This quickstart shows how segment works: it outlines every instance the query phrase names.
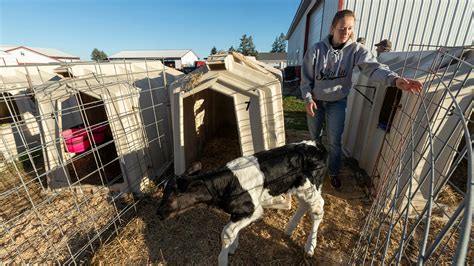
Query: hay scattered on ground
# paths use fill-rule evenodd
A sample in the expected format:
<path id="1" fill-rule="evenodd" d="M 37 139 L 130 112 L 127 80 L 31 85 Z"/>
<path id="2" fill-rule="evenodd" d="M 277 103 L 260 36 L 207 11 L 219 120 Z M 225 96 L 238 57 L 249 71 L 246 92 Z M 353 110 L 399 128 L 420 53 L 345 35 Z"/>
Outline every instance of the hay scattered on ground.
<path id="1" fill-rule="evenodd" d="M 127 264 L 145 263 L 162 264 L 195 264 L 204 265 L 215 264 L 220 250 L 220 234 L 222 229 L 229 220 L 228 214 L 214 208 L 192 210 L 177 217 L 164 222 L 158 220 L 155 213 L 161 197 L 161 191 L 155 187 L 138 205 L 137 212 L 129 211 L 118 223 L 118 234 L 105 233 L 93 243 L 94 253 L 89 250 L 88 241 L 103 233 L 102 229 L 111 223 L 122 208 L 130 206 L 131 202 L 112 202 L 110 193 L 105 189 L 91 190 L 84 193 L 68 190 L 49 192 L 43 190 L 38 182 L 31 182 L 30 196 L 34 199 L 36 209 L 32 210 L 26 194 L 21 189 L 16 192 L 17 199 L 9 195 L 0 198 L 0 202 L 4 207 L 0 213 L 2 224 L 0 240 L 0 261 L 8 263 L 60 263 L 66 261 L 84 247 L 88 249 L 79 256 L 80 261 L 88 263 Z M 305 256 L 303 249 L 311 223 L 310 218 L 305 216 L 296 229 L 292 237 L 285 236 L 283 232 L 286 224 L 297 207 L 297 202 L 293 199 L 293 210 L 267 210 L 263 218 L 242 231 L 239 240 L 239 247 L 235 255 L 230 256 L 230 264 L 246 264 L 250 262 L 260 264 L 313 264 L 334 265 L 343 264 L 349 257 L 359 238 L 360 230 L 368 214 L 371 202 L 367 197 L 366 190 L 356 178 L 348 165 L 344 165 L 342 176 L 343 188 L 338 191 L 332 190 L 326 178 L 323 185 L 323 197 L 325 201 L 325 215 L 318 231 L 318 242 L 314 257 Z M 402 260 L 402 264 L 413 264 L 417 258 L 423 226 L 416 229 Z M 222 158 L 209 156 L 211 163 L 207 167 L 212 169 L 215 165 L 220 165 L 238 156 L 230 149 L 219 153 Z M 439 201 L 451 206 L 459 204 L 459 197 L 448 187 L 440 196 Z M 446 223 L 442 216 L 434 214 L 429 236 L 430 242 Z M 395 248 L 401 236 L 402 226 L 398 223 L 392 233 L 388 255 L 396 254 Z M 307 131 L 287 131 L 287 138 L 290 143 L 308 138 Z M 445 254 L 453 253 L 458 235 L 441 242 Z M 0 188 L 2 193 L 11 186 L 10 182 L 2 182 Z M 451 258 L 442 257 L 438 263 L 447 264 Z M 210 149 L 219 150 L 216 143 L 212 144 Z M 100 242 L 111 235 L 110 241 Z M 472 261 L 472 250 L 467 261 Z M 124 226 L 120 228 L 122 221 Z"/>
<path id="2" fill-rule="evenodd" d="M 338 265 L 346 263 L 359 239 L 361 228 L 368 214 L 371 203 L 366 194 L 366 187 L 362 187 L 361 183 L 350 169 L 349 164 L 344 164 L 341 176 L 343 187 L 339 192 L 331 188 L 326 178 L 323 184 L 323 197 L 325 201 L 325 212 L 323 220 L 318 231 L 318 241 L 314 256 L 310 258 L 304 254 L 304 246 L 311 223 L 309 216 L 303 218 L 291 237 L 285 236 L 283 232 L 288 221 L 297 208 L 297 201 L 293 200 L 292 210 L 277 210 L 267 209 L 263 218 L 242 230 L 239 239 L 239 246 L 235 254 L 228 259 L 231 264 L 245 265 L 249 263 L 258 264 L 279 264 L 284 265 L 307 264 Z M 163 222 L 157 219 L 155 213 L 161 197 L 161 191 L 157 190 L 153 194 L 142 201 L 135 217 L 123 228 L 122 232 L 111 241 L 102 246 L 94 255 L 91 263 L 122 264 L 143 264 L 147 263 L 181 265 L 185 264 L 212 265 L 216 264 L 220 248 L 220 238 L 221 230 L 229 221 L 228 215 L 215 208 L 191 210 L 175 218 Z M 424 226 L 416 228 L 413 236 L 407 245 L 402 264 L 413 264 L 418 260 L 419 246 Z M 391 237 L 387 254 L 391 256 L 396 252 L 403 228 L 401 223 L 397 223 Z M 446 221 L 434 216 L 431 226 L 429 241 L 441 230 Z M 307 131 L 287 131 L 287 140 L 291 142 L 307 139 Z M 447 242 L 445 249 L 437 251 L 448 255 L 455 247 L 455 238 L 441 242 L 443 246 Z M 451 258 L 442 255 L 437 263 L 448 264 Z M 411 217 L 408 224 L 413 225 L 416 219 Z M 385 235 L 388 230 L 384 230 L 381 236 Z M 473 261 L 471 253 L 469 261 Z"/>
<path id="3" fill-rule="evenodd" d="M 250 262 L 260 264 L 283 264 L 320 263 L 328 265 L 341 264 L 351 255 L 351 251 L 359 236 L 359 230 L 370 206 L 363 189 L 355 187 L 357 182 L 351 178 L 351 171 L 346 167 L 343 172 L 342 179 L 344 187 L 341 191 L 334 191 L 325 179 L 323 186 L 323 197 L 325 201 L 325 215 L 318 231 L 318 242 L 315 254 L 311 259 L 304 255 L 304 246 L 311 223 L 310 217 L 305 216 L 295 230 L 291 238 L 284 235 L 284 228 L 297 207 L 297 201 L 293 199 L 292 210 L 267 210 L 262 220 L 258 221 L 242 230 L 239 239 L 239 247 L 234 255 L 230 256 L 230 264 L 246 264 Z M 183 214 L 176 218 L 163 222 L 157 219 L 155 213 L 161 197 L 161 191 L 157 191 L 152 196 L 145 199 L 141 202 L 137 215 L 124 227 L 122 232 L 110 242 L 102 246 L 95 254 L 92 263 L 123 264 L 149 263 L 166 264 L 196 264 L 203 265 L 216 264 L 218 255 L 220 251 L 220 235 L 223 228 L 229 221 L 228 215 L 216 208 L 202 209 L 195 209 Z M 307 131 L 288 133 L 289 143 L 307 138 Z"/>
<path id="4" fill-rule="evenodd" d="M 226 163 L 241 156 L 240 146 L 237 138 L 227 137 L 215 137 L 217 138 L 210 139 L 203 148 L 202 155 L 203 153 L 201 164 L 202 162 L 202 171 L 206 172 L 225 166 Z"/>
<path id="5" fill-rule="evenodd" d="M 92 263 L 121 264 L 142 264 L 146 263 L 171 264 L 197 264 L 204 265 L 215 264 L 220 250 L 220 232 L 229 219 L 228 215 L 214 208 L 206 209 L 194 209 L 176 218 L 163 222 L 157 219 L 155 214 L 161 192 L 157 192 L 154 197 L 150 197 L 143 201 L 138 211 L 138 216 L 132 219 L 124 228 L 121 234 L 111 242 L 103 246 L 94 256 Z M 310 217 L 305 216 L 291 238 L 286 237 L 283 231 L 289 219 L 296 209 L 297 201 L 293 200 L 293 210 L 267 210 L 263 219 L 253 224 L 241 231 L 238 248 L 236 254 L 230 257 L 230 263 L 235 264 L 246 264 L 250 262 L 261 264 L 276 264 L 324 263 L 330 265 L 339 264 L 349 257 L 353 246 L 358 238 L 358 229 L 365 215 L 366 205 L 360 201 L 354 200 L 350 201 L 325 193 L 323 196 L 326 202 L 324 219 L 318 232 L 318 243 L 314 258 L 309 258 L 304 255 L 304 245 L 311 223 Z"/>
<path id="6" fill-rule="evenodd" d="M 27 211 L 9 221 L 3 220 L 1 231 L 5 233 L 0 237 L 0 246 L 5 247 L 0 250 L 0 261 L 7 263 L 48 263 L 65 261 L 71 257 L 71 251 L 76 252 L 88 242 L 88 238 L 92 238 L 101 229 L 114 217 L 114 209 L 108 198 L 106 193 L 97 192 L 92 195 L 88 193 L 79 193 L 64 190 L 57 192 L 42 192 L 38 194 L 42 200 L 35 208 Z"/>
<path id="7" fill-rule="evenodd" d="M 97 237 L 116 217 L 116 212 L 128 205 L 124 199 L 116 199 L 113 204 L 108 188 L 100 187 L 76 187 L 53 191 L 44 189 L 38 179 L 32 177 L 32 170 L 18 162 L 16 166 L 10 163 L 0 171 L 0 226 L 0 261 L 4 263 L 59 263 L 67 261 L 77 254 L 92 239 L 97 239 L 94 245 L 98 246 L 101 239 Z"/>
<path id="8" fill-rule="evenodd" d="M 440 194 L 439 194 L 437 202 L 449 206 L 459 206 L 463 199 L 463 197 L 460 193 L 455 190 L 448 184 L 447 183 L 441 190 Z"/>
<path id="9" fill-rule="evenodd" d="M 78 154 L 77 158 L 73 158 L 67 165 L 72 184 L 78 181 L 83 185 L 85 184 L 92 185 L 111 185 L 115 183 L 122 183 L 124 182 L 122 177 L 118 178 L 122 174 L 116 150 L 115 144 L 112 142 L 94 151 L 90 150 L 84 155 Z M 102 165 L 105 168 L 98 168 Z"/>

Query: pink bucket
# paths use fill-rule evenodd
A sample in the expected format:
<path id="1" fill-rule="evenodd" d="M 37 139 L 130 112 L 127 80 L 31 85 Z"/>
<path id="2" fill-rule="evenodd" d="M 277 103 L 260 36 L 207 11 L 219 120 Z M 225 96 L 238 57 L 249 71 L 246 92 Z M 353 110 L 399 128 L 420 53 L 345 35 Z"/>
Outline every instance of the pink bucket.
<path id="1" fill-rule="evenodd" d="M 62 134 L 66 144 L 66 150 L 71 153 L 81 153 L 88 150 L 91 146 L 91 142 L 88 138 L 87 131 L 82 126 L 74 128 L 68 129 L 63 131 Z M 98 125 L 94 125 L 90 127 L 92 134 L 93 139 L 96 145 L 103 143 L 105 139 L 105 132 L 106 126 L 104 125 L 96 126 Z"/>
<path id="2" fill-rule="evenodd" d="M 91 128 L 93 139 L 96 145 L 103 143 L 105 139 L 105 133 L 106 125 L 94 125 L 96 126 L 91 126 Z"/>
<path id="3" fill-rule="evenodd" d="M 72 128 L 63 131 L 62 134 L 66 144 L 66 150 L 71 153 L 81 153 L 89 149 L 90 147 L 90 143 L 88 139 L 87 133 L 85 129 L 77 128 Z"/>

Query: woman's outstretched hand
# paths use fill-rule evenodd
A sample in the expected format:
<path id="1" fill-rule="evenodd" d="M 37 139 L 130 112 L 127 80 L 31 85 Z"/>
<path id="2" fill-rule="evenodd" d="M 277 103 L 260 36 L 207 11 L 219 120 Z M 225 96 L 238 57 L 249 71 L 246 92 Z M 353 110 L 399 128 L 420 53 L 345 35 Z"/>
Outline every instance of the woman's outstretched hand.
<path id="1" fill-rule="evenodd" d="M 407 91 L 413 93 L 420 93 L 422 89 L 423 85 L 422 83 L 416 80 L 405 78 L 400 77 L 396 79 L 396 87 L 401 90 Z"/>
<path id="2" fill-rule="evenodd" d="M 306 110 L 307 114 L 311 117 L 314 117 L 315 116 L 315 112 L 317 108 L 317 106 L 315 102 L 311 100 L 312 101 L 309 101 L 306 105 Z"/>

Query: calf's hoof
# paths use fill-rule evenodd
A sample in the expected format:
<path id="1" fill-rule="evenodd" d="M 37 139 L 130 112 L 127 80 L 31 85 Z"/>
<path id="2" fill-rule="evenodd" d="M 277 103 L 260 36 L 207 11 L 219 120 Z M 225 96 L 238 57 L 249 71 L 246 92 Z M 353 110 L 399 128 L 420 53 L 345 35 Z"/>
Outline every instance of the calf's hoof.
<path id="1" fill-rule="evenodd" d="M 238 247 L 234 247 L 232 245 L 229 249 L 228 254 L 231 255 L 235 254 L 235 252 L 237 248 Z"/>
<path id="2" fill-rule="evenodd" d="M 305 246 L 305 251 L 307 256 L 312 257 L 314 254 L 314 248 L 315 250 L 314 246 L 311 245 L 307 246 L 309 245 Z"/>
<path id="3" fill-rule="evenodd" d="M 228 254 L 222 255 L 221 253 L 218 258 L 218 265 L 220 266 L 224 266 L 228 265 Z"/>

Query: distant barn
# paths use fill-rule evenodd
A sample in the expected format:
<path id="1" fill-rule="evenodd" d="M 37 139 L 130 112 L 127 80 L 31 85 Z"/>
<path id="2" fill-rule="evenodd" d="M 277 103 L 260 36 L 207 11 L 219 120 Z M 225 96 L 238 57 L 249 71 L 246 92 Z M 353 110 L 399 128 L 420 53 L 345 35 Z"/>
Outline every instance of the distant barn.
<path id="1" fill-rule="evenodd" d="M 45 64 L 58 64 L 66 62 L 75 62 L 80 61 L 80 57 L 75 55 L 70 54 L 58 49 L 54 48 L 42 48 L 25 46 L 17 45 L 0 45 L 0 66 L 15 65 L 22 65 Z"/>
<path id="2" fill-rule="evenodd" d="M 286 67 L 287 63 L 287 54 L 286 52 L 274 53 L 265 53 L 261 52 L 260 54 L 259 52 L 256 59 L 261 62 L 265 63 L 279 69 L 283 69 Z"/>
<path id="3" fill-rule="evenodd" d="M 125 51 L 121 51 L 107 58 L 112 61 L 113 60 L 159 60 L 165 64 L 166 66 L 178 69 L 182 69 L 184 67 L 194 67 L 194 62 L 198 60 L 199 56 L 191 49 L 179 49 L 175 50 L 145 50 Z"/>

